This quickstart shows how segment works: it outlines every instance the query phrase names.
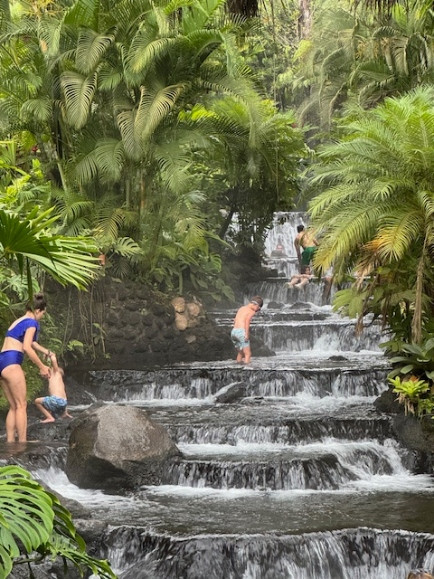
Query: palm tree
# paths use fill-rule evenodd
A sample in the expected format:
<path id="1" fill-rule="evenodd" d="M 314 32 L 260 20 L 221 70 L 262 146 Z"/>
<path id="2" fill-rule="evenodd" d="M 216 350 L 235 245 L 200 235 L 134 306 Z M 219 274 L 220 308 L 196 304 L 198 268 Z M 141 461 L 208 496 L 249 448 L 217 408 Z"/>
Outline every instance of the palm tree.
<path id="1" fill-rule="evenodd" d="M 413 0 L 409 2 L 397 2 L 391 7 L 387 16 L 380 19 L 372 29 L 370 41 L 370 50 L 366 53 L 366 57 L 358 63 L 353 78 L 353 86 L 358 88 L 360 102 L 369 107 L 387 97 L 407 92 L 419 85 L 432 83 L 434 79 L 434 16 L 431 0 Z"/>
<path id="2" fill-rule="evenodd" d="M 338 275 L 353 271 L 369 273 L 371 280 L 369 286 L 363 285 L 355 290 L 365 292 L 365 306 L 368 310 L 380 302 L 385 320 L 390 314 L 389 304 L 406 303 L 405 309 L 411 320 L 412 340 L 420 342 L 426 316 L 432 316 L 433 292 L 434 200 L 434 89 L 420 88 L 400 98 L 389 99 L 372 111 L 359 112 L 357 120 L 350 120 L 343 124 L 344 136 L 335 143 L 324 146 L 313 169 L 312 186 L 325 189 L 310 203 L 310 212 L 321 241 L 316 257 L 316 265 L 323 270 L 333 264 Z"/>
<path id="3" fill-rule="evenodd" d="M 234 27 L 224 20 L 222 10 L 223 0 L 200 0 L 180 2 L 171 5 L 164 1 L 112 2 L 108 0 L 76 0 L 69 9 L 48 11 L 34 19 L 11 22 L 4 42 L 3 61 L 10 74 L 4 77 L 4 89 L 0 94 L 0 104 L 12 112 L 15 119 L 23 119 L 22 111 L 31 113 L 32 118 L 24 117 L 27 128 L 34 132 L 46 159 L 55 157 L 58 182 L 63 188 L 51 197 L 63 219 L 64 231 L 76 234 L 84 230 L 93 230 L 104 246 L 118 244 L 117 236 L 134 235 L 137 239 L 146 234 L 150 262 L 154 261 L 161 223 L 156 223 L 155 216 L 162 216 L 174 192 L 182 198 L 189 186 L 188 170 L 190 162 L 183 150 L 190 146 L 193 136 L 179 130 L 178 113 L 201 96 L 217 90 L 233 91 L 238 87 L 224 64 L 232 61 L 230 55 L 223 60 L 219 53 Z M 33 90 L 19 90 L 19 67 L 9 68 L 10 53 L 19 48 L 17 59 L 22 55 L 22 74 L 29 73 L 24 86 Z M 121 247 L 123 255 L 132 246 L 129 241 Z M 35 62 L 31 62 L 31 51 L 36 53 Z M 55 140 L 47 139 L 44 135 L 56 135 Z M 55 116 L 55 127 L 47 122 Z M 147 230 L 149 221 L 156 226 Z M 47 92 L 47 85 L 56 89 Z M 159 202 L 164 194 L 168 200 Z"/>
<path id="4" fill-rule="evenodd" d="M 434 51 L 432 2 L 428 0 L 413 0 L 384 3 L 378 2 L 378 9 L 374 9 L 374 2 L 358 2 L 353 9 L 344 2 L 321 6 L 316 13 L 311 37 L 301 41 L 295 56 L 294 68 L 281 76 L 283 82 L 287 77 L 295 93 L 295 100 L 301 120 L 329 132 L 333 125 L 333 120 L 345 114 L 346 106 L 356 103 L 367 109 L 382 101 L 388 96 L 405 93 L 419 85 L 431 83 L 434 78 Z"/>
<path id="5" fill-rule="evenodd" d="M 333 119 L 352 95 L 352 80 L 359 61 L 369 57 L 368 51 L 369 23 L 364 17 L 357 17 L 355 13 L 348 8 L 344 8 L 341 2 L 318 10 L 314 19 L 310 38 L 301 39 L 290 70 L 281 76 L 282 82 L 289 82 L 294 94 L 293 99 L 301 122 L 328 132 L 332 128 Z"/>
<path id="6" fill-rule="evenodd" d="M 279 113 L 272 102 L 263 100 L 252 91 L 247 91 L 248 97 L 241 99 L 229 98 L 212 100 L 207 107 L 198 105 L 193 108 L 190 114 L 182 115 L 193 125 L 198 126 L 214 146 L 210 148 L 206 140 L 204 149 L 210 151 L 206 163 L 210 167 L 224 167 L 225 185 L 218 196 L 219 207 L 226 210 L 226 217 L 220 229 L 220 235 L 223 239 L 234 214 L 238 213 L 238 224 L 240 228 L 238 235 L 240 241 L 250 239 L 257 243 L 262 241 L 263 234 L 274 212 L 282 208 L 286 210 L 291 204 L 297 190 L 296 174 L 302 158 L 306 156 L 307 151 L 304 145 L 302 131 L 294 126 L 295 119 L 292 112 Z"/>

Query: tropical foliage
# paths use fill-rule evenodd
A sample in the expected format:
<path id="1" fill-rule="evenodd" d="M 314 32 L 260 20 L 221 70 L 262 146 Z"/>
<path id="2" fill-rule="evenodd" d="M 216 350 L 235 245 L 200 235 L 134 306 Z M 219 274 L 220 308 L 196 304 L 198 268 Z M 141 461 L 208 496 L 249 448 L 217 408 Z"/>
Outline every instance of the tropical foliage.
<path id="1" fill-rule="evenodd" d="M 107 258 L 107 270 L 116 276 L 139 275 L 165 292 L 230 293 L 221 280 L 222 255 L 230 251 L 227 227 L 236 213 L 239 227 L 232 230 L 234 246 L 253 246 L 258 253 L 273 211 L 291 209 L 299 190 L 298 170 L 307 161 L 302 129 L 296 127 L 295 118 L 307 123 L 311 146 L 332 140 L 313 160 L 309 192 L 310 198 L 320 192 L 310 209 L 323 238 L 317 264 L 333 264 L 340 279 L 357 273 L 358 285 L 337 295 L 337 304 L 357 314 L 371 312 L 383 318 L 391 331 L 405 342 L 420 342 L 429 333 L 432 251 L 432 123 L 431 90 L 417 87 L 433 84 L 433 10 L 429 0 L 387 1 L 226 2 L 222 0 L 139 1 L 77 0 L 70 2 L 15 2 L 2 15 L 0 53 L 0 125 L 19 143 L 16 166 L 28 173 L 35 155 L 53 184 L 49 205 L 62 222 L 61 235 L 93 235 L 98 248 Z M 295 106 L 298 114 L 280 111 L 275 104 Z"/>
<path id="2" fill-rule="evenodd" d="M 79 0 L 54 5 L 15 3 L 10 14 L 4 13 L 0 67 L 6 71 L 0 82 L 0 121 L 17 136 L 21 152 L 35 150 L 53 183 L 61 188 L 54 200 L 64 219 L 69 232 L 92 231 L 115 275 L 142 274 L 161 289 L 181 291 L 190 280 L 192 287 L 215 287 L 221 268 L 216 234 L 222 231 L 225 222 L 206 223 L 211 204 L 204 191 L 240 191 L 244 202 L 237 204 L 246 228 L 263 230 L 276 198 L 290 207 L 295 188 L 294 162 L 287 165 L 285 178 L 281 178 L 287 152 L 295 158 L 303 155 L 300 133 L 291 135 L 291 122 L 259 98 L 254 77 L 237 47 L 238 39 L 250 29 L 241 16 L 227 17 L 224 0 L 141 1 Z M 215 125 L 212 139 L 201 124 L 185 122 L 185 116 L 196 106 L 210 108 L 214 99 L 227 103 L 228 114 L 236 119 L 238 106 L 248 114 L 231 127 L 232 137 L 227 139 L 227 126 Z M 214 159 L 213 170 L 202 173 L 196 171 L 201 156 Z M 213 196 L 213 214 L 220 215 L 222 195 Z M 245 151 L 247 140 L 254 155 L 246 156 L 241 167 L 236 164 Z M 259 210 L 265 190 L 268 200 L 265 219 Z M 236 184 L 232 167 L 237 167 Z M 240 12 L 234 5 L 228 11 Z"/>
<path id="3" fill-rule="evenodd" d="M 350 293 L 358 300 L 358 314 L 363 315 L 369 312 L 382 316 L 386 323 L 398 316 L 403 328 L 409 328 L 404 341 L 420 342 L 433 314 L 433 307 L 434 185 L 433 181 L 434 139 L 433 88 L 420 88 L 399 99 L 389 99 L 372 111 L 360 112 L 357 120 L 349 119 L 342 125 L 343 137 L 335 143 L 326 146 L 320 151 L 312 182 L 314 186 L 321 185 L 325 189 L 311 202 L 310 209 L 314 224 L 321 236 L 321 243 L 316 256 L 316 265 L 325 270 L 333 264 L 338 278 L 343 279 L 346 274 L 353 273 L 357 278 Z"/>
<path id="4" fill-rule="evenodd" d="M 399 403 L 404 405 L 405 414 L 408 415 L 410 413 L 421 417 L 426 413 L 432 413 L 434 406 L 434 397 L 429 395 L 430 386 L 428 382 L 412 377 L 406 380 L 402 380 L 398 375 L 396 378 L 388 378 L 389 383 L 393 386 L 393 392 L 397 394 L 397 399 Z"/>
<path id="5" fill-rule="evenodd" d="M 31 477 L 27 471 L 17 466 L 0 467 L 0 578 L 7 578 L 15 565 L 27 565 L 32 575 L 32 565 L 47 560 L 62 559 L 65 565 L 71 564 L 82 573 L 89 571 L 102 578 L 116 578 L 107 561 L 95 559 L 86 553 L 84 541 L 76 531 L 69 512 L 63 507 L 55 496 L 47 491 Z"/>
<path id="6" fill-rule="evenodd" d="M 391 356 L 390 361 L 394 367 L 393 371 L 388 376 L 392 378 L 400 374 L 404 376 L 411 375 L 427 380 L 434 384 L 434 338 L 432 333 L 422 345 L 404 343 L 394 340 L 384 344 Z"/>
<path id="7" fill-rule="evenodd" d="M 251 90 L 242 100 L 229 97 L 222 99 L 215 99 L 207 106 L 197 105 L 183 115 L 183 120 L 207 135 L 209 145 L 200 150 L 195 150 L 202 162 L 208 169 L 208 178 L 218 170 L 223 171 L 225 177 L 221 187 L 216 192 L 216 204 L 226 212 L 218 234 L 223 238 L 226 234 L 235 214 L 238 216 L 236 239 L 237 244 L 256 244 L 260 247 L 264 233 L 275 211 L 290 207 L 297 192 L 296 175 L 303 157 L 307 157 L 307 150 L 304 144 L 302 131 L 294 126 L 295 120 L 293 113 L 278 113 L 274 105 L 271 101 L 260 98 Z"/>
<path id="8" fill-rule="evenodd" d="M 312 34 L 308 39 L 302 39 L 295 53 L 292 67 L 281 74 L 280 81 L 294 89 L 293 105 L 297 106 L 301 120 L 328 132 L 333 126 L 334 120 L 346 114 L 347 108 L 358 104 L 367 109 L 381 102 L 387 97 L 401 95 L 422 84 L 432 83 L 434 79 L 434 49 L 433 22 L 434 16 L 431 0 L 418 0 L 378 3 L 379 10 L 373 10 L 373 2 L 352 2 L 343 0 L 339 2 L 322 2 L 315 12 Z"/>
<path id="9" fill-rule="evenodd" d="M 97 259 L 93 256 L 97 251 L 94 241 L 90 236 L 71 236 L 61 235 L 62 224 L 53 206 L 49 207 L 50 187 L 45 181 L 39 167 L 39 163 L 35 161 L 31 174 L 26 172 L 0 158 L 8 175 L 9 183 L 4 175 L 3 187 L 0 191 L 0 294 L 3 304 L 8 302 L 7 296 L 17 288 L 15 274 L 25 276 L 28 293 L 32 296 L 34 280 L 44 272 L 63 285 L 73 285 L 81 290 L 94 280 L 98 264 Z M 25 299 L 29 296 L 19 296 Z M 14 144 L 10 143 L 12 149 Z"/>

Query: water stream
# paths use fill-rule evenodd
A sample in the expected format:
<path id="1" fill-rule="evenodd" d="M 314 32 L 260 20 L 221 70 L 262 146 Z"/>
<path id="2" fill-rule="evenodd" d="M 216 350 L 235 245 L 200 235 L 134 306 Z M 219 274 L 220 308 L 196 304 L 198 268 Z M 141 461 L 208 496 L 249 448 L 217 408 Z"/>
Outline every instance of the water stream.
<path id="1" fill-rule="evenodd" d="M 253 319 L 252 332 L 277 353 L 269 358 L 253 357 L 250 367 L 239 366 L 232 360 L 210 363 L 181 364 L 167 369 L 148 371 L 98 371 L 91 374 L 92 392 L 98 400 L 135 405 L 148 409 L 153 419 L 165 425 L 183 453 L 182 461 L 165 473 L 164 485 L 147 487 L 127 496 L 111 496 L 98 491 L 81 490 L 70 483 L 62 470 L 61 452 L 50 466 L 34 473 L 63 497 L 74 499 L 91 509 L 94 519 L 110 523 L 99 554 L 109 559 L 119 576 L 128 579 L 402 579 L 415 567 L 434 569 L 434 481 L 428 475 L 414 474 L 414 456 L 395 441 L 388 417 L 377 413 L 372 402 L 384 390 L 388 366 L 378 345 L 382 332 L 374 325 L 357 337 L 352 320 L 339 317 L 324 300 L 323 282 L 314 282 L 302 290 L 286 288 L 284 282 L 297 270 L 293 244 L 294 232 L 304 215 L 276 215 L 276 222 L 267 239 L 266 253 L 270 256 L 278 242 L 283 242 L 286 256 L 269 258 L 269 264 L 282 275 L 248 289 L 265 297 L 264 311 Z M 227 404 L 215 402 L 218 396 L 229 385 L 242 383 L 246 396 Z M 215 311 L 216 320 L 230 331 L 234 312 Z"/>

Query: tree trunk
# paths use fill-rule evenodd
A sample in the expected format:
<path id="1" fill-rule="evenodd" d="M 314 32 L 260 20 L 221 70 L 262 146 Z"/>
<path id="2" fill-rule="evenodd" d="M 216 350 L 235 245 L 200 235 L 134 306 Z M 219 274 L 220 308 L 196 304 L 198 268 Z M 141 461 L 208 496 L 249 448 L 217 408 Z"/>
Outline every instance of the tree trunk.
<path id="1" fill-rule="evenodd" d="M 420 257 L 417 269 L 415 302 L 412 323 L 412 341 L 417 344 L 420 344 L 422 337 L 422 325 L 423 303 L 424 275 L 425 256 L 426 252 L 427 239 L 425 236 L 424 244 L 421 257 Z"/>
<path id="2" fill-rule="evenodd" d="M 312 19 L 311 4 L 310 0 L 299 0 L 299 5 L 300 15 L 298 20 L 298 24 L 299 38 L 304 39 L 310 38 L 311 31 L 312 25 Z"/>

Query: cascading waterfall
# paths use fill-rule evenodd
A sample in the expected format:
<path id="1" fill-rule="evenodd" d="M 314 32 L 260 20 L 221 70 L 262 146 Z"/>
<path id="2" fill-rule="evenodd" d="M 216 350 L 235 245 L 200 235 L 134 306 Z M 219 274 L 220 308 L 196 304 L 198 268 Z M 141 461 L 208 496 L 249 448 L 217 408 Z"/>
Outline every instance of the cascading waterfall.
<path id="1" fill-rule="evenodd" d="M 407 532 L 378 532 L 368 529 L 307 534 L 294 537 L 252 537 L 248 540 L 244 537 L 215 537 L 211 542 L 197 536 L 189 541 L 160 536 L 149 536 L 144 529 L 142 533 L 126 528 L 113 531 L 111 539 L 113 544 L 112 558 L 120 568 L 129 567 L 129 571 L 124 574 L 125 579 L 137 579 L 171 577 L 187 579 L 198 577 L 235 579 L 241 577 L 252 579 L 309 579 L 313 577 L 324 579 L 343 579 L 350 576 L 354 579 L 403 578 L 414 557 L 422 561 L 426 568 L 432 568 L 434 557 L 432 553 L 434 546 L 434 538 L 429 535 L 416 536 Z M 126 552 L 124 544 L 130 545 L 130 549 Z M 354 569 L 354 573 L 348 574 L 348 569 Z M 151 569 L 151 575 L 144 570 Z"/>
<path id="2" fill-rule="evenodd" d="M 280 274 L 249 288 L 250 295 L 262 294 L 266 305 L 252 323 L 252 332 L 277 353 L 271 358 L 254 357 L 249 367 L 237 365 L 234 360 L 210 363 L 179 364 L 171 368 L 148 371 L 94 371 L 89 377 L 92 394 L 98 400 L 136 405 L 147 409 L 152 418 L 166 427 L 182 453 L 165 472 L 162 486 L 144 487 L 127 496 L 111 496 L 107 493 L 78 489 L 67 480 L 59 460 L 37 466 L 34 473 L 60 495 L 78 501 L 91 511 L 93 519 L 108 523 L 108 530 L 102 538 L 100 556 L 107 557 L 121 578 L 131 579 L 402 579 L 415 567 L 434 569 L 434 483 L 428 475 L 415 473 L 414 455 L 399 445 L 388 417 L 377 413 L 372 402 L 386 388 L 387 362 L 378 346 L 382 331 L 375 324 L 357 336 L 353 321 L 333 313 L 321 279 L 310 283 L 304 290 L 288 289 L 284 283 L 298 268 L 293 243 L 297 224 L 306 222 L 305 214 L 277 214 L 266 241 L 267 264 Z M 216 322 L 230 330 L 234 312 L 215 311 Z M 220 403 L 221 395 L 233 392 L 232 402 Z M 276 244 L 284 245 L 284 254 L 276 255 Z"/>

